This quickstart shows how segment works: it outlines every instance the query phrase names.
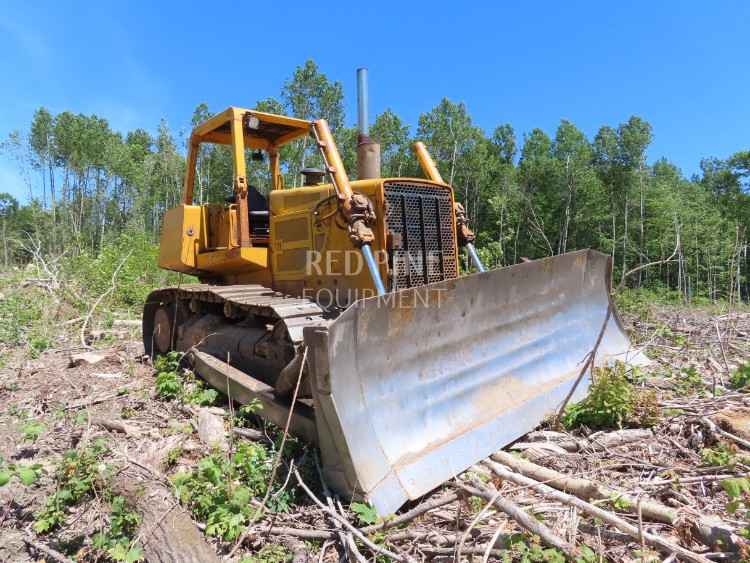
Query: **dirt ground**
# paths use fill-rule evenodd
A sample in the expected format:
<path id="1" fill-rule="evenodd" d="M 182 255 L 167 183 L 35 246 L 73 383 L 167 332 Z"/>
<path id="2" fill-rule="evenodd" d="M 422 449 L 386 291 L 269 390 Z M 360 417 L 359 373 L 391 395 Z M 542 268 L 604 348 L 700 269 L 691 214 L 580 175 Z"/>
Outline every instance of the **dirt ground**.
<path id="1" fill-rule="evenodd" d="M 522 454 L 539 467 L 551 469 L 605 487 L 609 498 L 585 500 L 638 530 L 635 535 L 541 489 L 502 478 L 487 463 L 402 509 L 406 522 L 390 519 L 377 522 L 362 534 L 374 547 L 343 526 L 342 519 L 355 528 L 365 528 L 362 516 L 343 505 L 336 518 L 313 503 L 302 491 L 287 512 L 274 513 L 251 527 L 232 559 L 249 561 L 318 560 L 456 560 L 563 560 L 562 550 L 546 550 L 544 538 L 523 529 L 503 506 L 487 506 L 488 492 L 529 514 L 572 548 L 568 557 L 583 560 L 720 560 L 745 558 L 745 544 L 740 532 L 748 524 L 742 503 L 734 513 L 722 481 L 750 475 L 750 395 L 730 387 L 731 376 L 750 359 L 750 312 L 726 312 L 710 307 L 645 306 L 622 315 L 633 339 L 653 360 L 652 365 L 630 376 L 637 388 L 654 392 L 659 420 L 653 427 L 591 433 L 584 428 L 569 432 L 547 428 L 523 438 L 505 451 Z M 109 344 L 92 344 L 102 359 L 93 365 L 73 359 L 84 350 L 75 334 L 32 359 L 24 348 L 4 347 L 4 366 L 0 370 L 0 457 L 6 465 L 37 465 L 38 480 L 29 486 L 14 478 L 0 488 L 0 561 L 107 560 L 87 549 L 93 533 L 107 523 L 106 500 L 94 497 L 68 509 L 64 525 L 46 534 L 37 534 L 32 525 L 56 486 L 55 471 L 64 453 L 104 437 L 110 446 L 107 460 L 124 471 L 158 445 L 180 443 L 180 456 L 159 474 L 141 471 L 141 479 L 156 479 L 169 488 L 169 477 L 193 466 L 211 450 L 198 436 L 195 406 L 156 399 L 155 371 L 144 355 L 137 327 L 119 332 Z M 729 535 L 708 545 L 695 530 L 695 522 L 714 522 Z M 219 557 L 226 557 L 235 543 L 206 536 L 206 542 Z M 677 516 L 671 523 L 652 515 L 645 503 L 652 501 Z M 698 559 L 658 546 L 652 536 L 693 553 Z M 276 443 L 259 427 L 255 437 L 273 450 Z M 286 458 L 277 479 L 294 481 Z M 212 410 L 225 421 L 230 420 L 227 403 Z M 139 542 L 149 543 L 148 533 L 141 531 Z M 313 491 L 321 495 L 320 483 L 311 483 Z M 202 536 L 206 523 L 194 521 Z M 248 438 L 234 435 L 234 445 Z M 636 498 L 636 508 L 625 500 Z"/>

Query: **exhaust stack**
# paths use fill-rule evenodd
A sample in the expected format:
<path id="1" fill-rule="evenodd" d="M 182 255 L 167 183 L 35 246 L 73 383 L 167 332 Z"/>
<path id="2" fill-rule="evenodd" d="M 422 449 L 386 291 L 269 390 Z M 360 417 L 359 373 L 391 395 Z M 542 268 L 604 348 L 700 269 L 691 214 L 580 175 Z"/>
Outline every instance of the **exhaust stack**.
<path id="1" fill-rule="evenodd" d="M 357 162 L 358 179 L 362 179 L 379 178 L 381 161 L 380 156 L 380 145 L 372 141 L 369 136 L 368 115 L 368 103 L 367 68 L 359 68 L 357 71 L 357 92 L 358 116 Z"/>

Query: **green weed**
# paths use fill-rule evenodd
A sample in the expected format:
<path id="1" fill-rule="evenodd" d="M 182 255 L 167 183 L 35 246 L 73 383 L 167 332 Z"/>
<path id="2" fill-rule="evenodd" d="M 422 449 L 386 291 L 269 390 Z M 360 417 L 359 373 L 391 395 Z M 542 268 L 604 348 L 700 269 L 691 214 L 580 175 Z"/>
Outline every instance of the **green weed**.
<path id="1" fill-rule="evenodd" d="M 741 519 L 745 524 L 738 533 L 746 539 L 750 539 L 750 480 L 744 477 L 739 478 L 734 478 L 721 481 L 721 486 L 727 494 L 730 500 L 726 506 L 726 511 L 737 519 Z"/>
<path id="2" fill-rule="evenodd" d="M 720 442 L 711 448 L 703 448 L 701 451 L 701 459 L 705 464 L 713 466 L 733 466 L 739 461 L 745 458 L 739 454 L 735 445 L 727 442 Z"/>
<path id="3" fill-rule="evenodd" d="M 6 465 L 0 464 L 0 487 L 4 486 L 9 483 L 14 476 L 24 485 L 29 486 L 33 484 L 38 480 L 42 473 L 42 466 L 39 464 L 26 465 L 18 464 L 12 464 Z"/>
<path id="4" fill-rule="evenodd" d="M 562 419 L 563 425 L 569 429 L 581 426 L 586 426 L 592 429 L 619 428 L 626 426 L 651 426 L 659 419 L 659 412 L 656 395 L 636 388 L 627 380 L 624 364 L 617 363 L 614 367 L 595 369 L 595 378 L 585 399 L 567 407 Z"/>
<path id="5" fill-rule="evenodd" d="M 51 342 L 49 338 L 45 336 L 36 335 L 29 337 L 29 353 L 31 358 L 35 359 L 42 355 L 40 354 L 51 346 Z"/>
<path id="6" fill-rule="evenodd" d="M 57 490 L 47 501 L 45 508 L 38 513 L 33 527 L 39 533 L 45 533 L 64 523 L 67 508 L 77 504 L 97 491 L 104 492 L 105 482 L 111 468 L 101 460 L 108 451 L 103 441 L 97 441 L 94 445 L 82 450 L 71 450 L 65 453 L 56 470 L 55 475 Z"/>
<path id="7" fill-rule="evenodd" d="M 177 352 L 172 351 L 157 358 L 154 365 L 157 372 L 156 383 L 156 393 L 158 398 L 162 400 L 172 400 L 177 398 L 183 394 L 184 390 L 179 372 L 180 368 L 179 366 L 181 355 Z"/>
<path id="8" fill-rule="evenodd" d="M 350 508 L 356 515 L 360 523 L 365 525 L 374 524 L 378 519 L 378 514 L 374 507 L 366 503 L 356 502 L 352 502 Z"/>
<path id="9" fill-rule="evenodd" d="M 503 555 L 503 561 L 507 563 L 518 561 L 525 563 L 539 562 L 552 563 L 565 563 L 566 559 L 565 554 L 560 550 L 553 548 L 547 548 L 542 545 L 539 537 L 524 533 L 513 534 L 506 539 L 505 546 L 507 551 Z M 593 563 L 598 561 L 595 552 L 586 546 L 580 546 L 581 556 L 576 559 L 576 563 Z"/>
<path id="10" fill-rule="evenodd" d="M 38 421 L 31 420 L 27 422 L 22 425 L 21 430 L 24 442 L 35 442 L 39 438 L 46 428 L 44 424 Z"/>
<path id="11" fill-rule="evenodd" d="M 133 563 L 143 559 L 143 550 L 138 546 L 133 544 L 133 539 L 141 520 L 138 514 L 131 510 L 122 496 L 113 496 L 110 501 L 109 528 L 94 535 L 92 543 L 93 547 L 104 552 L 115 561 L 123 561 L 127 563 Z"/>
<path id="12" fill-rule="evenodd" d="M 252 517 L 255 509 L 249 501 L 254 497 L 259 497 L 265 494 L 270 474 L 270 456 L 267 450 L 261 445 L 253 443 L 241 443 L 234 454 L 229 459 L 219 454 L 214 454 L 201 459 L 194 470 L 187 472 L 179 472 L 172 479 L 178 497 L 183 505 L 189 508 L 197 519 L 207 524 L 206 533 L 227 540 L 236 539 Z M 287 511 L 294 495 L 288 488 L 277 495 L 272 495 L 269 500 L 269 509 L 277 511 Z"/>
<path id="13" fill-rule="evenodd" d="M 261 402 L 257 399 L 253 399 L 248 403 L 240 406 L 235 413 L 234 420 L 234 425 L 238 427 L 252 427 L 257 414 L 262 408 Z"/>
<path id="14" fill-rule="evenodd" d="M 93 536 L 92 547 L 97 553 L 95 559 L 100 560 L 103 553 L 112 560 L 133 563 L 143 558 L 142 549 L 134 543 L 133 538 L 140 523 L 140 517 L 129 508 L 124 498 L 111 493 L 108 484 L 113 468 L 103 460 L 109 451 L 103 440 L 97 440 L 92 446 L 79 450 L 71 450 L 65 453 L 56 468 L 54 476 L 56 488 L 54 493 L 48 498 L 45 507 L 37 513 L 33 528 L 38 534 L 44 534 L 64 524 L 68 512 L 71 507 L 96 497 L 103 500 L 109 504 L 108 527 L 99 531 Z"/>
<path id="15" fill-rule="evenodd" d="M 750 382 L 750 362 L 738 368 L 731 374 L 729 383 L 731 388 L 736 389 L 743 389 L 747 387 Z"/>
<path id="16" fill-rule="evenodd" d="M 196 378 L 192 371 L 181 368 L 180 363 L 183 356 L 178 352 L 173 351 L 157 358 L 154 365 L 157 375 L 155 384 L 157 397 L 163 400 L 179 400 L 183 402 L 203 406 L 214 405 L 219 395 L 217 391 L 211 388 L 207 389 L 202 381 Z"/>
<path id="17" fill-rule="evenodd" d="M 695 367 L 682 368 L 677 374 L 673 375 L 673 383 L 675 391 L 679 396 L 684 396 L 696 394 L 700 396 L 705 395 L 705 384 L 701 375 Z"/>
<path id="18" fill-rule="evenodd" d="M 256 554 L 244 556 L 240 561 L 240 563 L 283 563 L 292 560 L 292 556 L 284 546 L 273 544 L 265 544 Z"/>
<path id="19" fill-rule="evenodd" d="M 33 327 L 42 317 L 43 300 L 35 299 L 32 292 L 24 293 L 19 292 L 10 294 L 0 299 L 0 342 L 12 345 L 22 344 Z"/>
<path id="20" fill-rule="evenodd" d="M 174 467 L 182 456 L 184 452 L 182 446 L 178 446 L 171 449 L 167 454 L 165 462 L 166 467 Z"/>

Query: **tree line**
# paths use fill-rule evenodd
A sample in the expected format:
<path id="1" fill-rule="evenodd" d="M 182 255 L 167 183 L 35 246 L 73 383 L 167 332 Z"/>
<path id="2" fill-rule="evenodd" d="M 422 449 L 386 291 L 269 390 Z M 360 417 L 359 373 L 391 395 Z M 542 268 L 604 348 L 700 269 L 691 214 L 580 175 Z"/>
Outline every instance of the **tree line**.
<path id="1" fill-rule="evenodd" d="M 697 296 L 734 302 L 750 299 L 750 269 L 747 228 L 750 223 L 750 151 L 700 161 L 700 173 L 688 179 L 665 157 L 649 164 L 646 156 L 654 135 L 650 123 L 635 115 L 617 126 L 603 125 L 591 140 L 570 121 L 562 119 L 553 135 L 537 128 L 519 138 L 511 124 L 499 124 L 490 135 L 474 123 L 465 105 L 445 99 L 420 116 L 414 130 L 390 108 L 377 116 L 369 132 L 381 144 L 383 176 L 422 176 L 409 145 L 416 140 L 424 141 L 471 218 L 483 260 L 494 267 L 590 247 L 612 255 L 615 285 L 676 290 L 688 300 Z M 124 134 L 113 130 L 105 118 L 66 111 L 55 115 L 44 108 L 37 109 L 28 130 L 12 132 L 0 147 L 6 156 L 15 159 L 30 195 L 22 204 L 7 193 L 0 194 L 3 265 L 7 267 L 29 260 L 29 240 L 51 255 L 100 252 L 107 241 L 126 232 L 141 232 L 157 242 L 162 213 L 179 202 L 185 162 L 186 129 L 175 134 L 163 119 L 154 134 L 140 128 Z M 343 87 L 325 76 L 313 61 L 307 61 L 285 82 L 278 97 L 257 101 L 255 109 L 309 119 L 324 117 L 330 123 L 350 177 L 356 178 L 356 128 L 345 125 Z M 198 202 L 221 201 L 231 192 L 231 155 L 225 146 L 204 146 L 198 156 L 195 193 Z M 282 155 L 285 186 L 299 186 L 302 167 L 321 164 L 313 143 L 304 138 L 284 148 Z M 248 157 L 250 183 L 266 191 L 269 181 L 266 164 Z M 191 126 L 213 115 L 205 103 L 194 110 Z"/>

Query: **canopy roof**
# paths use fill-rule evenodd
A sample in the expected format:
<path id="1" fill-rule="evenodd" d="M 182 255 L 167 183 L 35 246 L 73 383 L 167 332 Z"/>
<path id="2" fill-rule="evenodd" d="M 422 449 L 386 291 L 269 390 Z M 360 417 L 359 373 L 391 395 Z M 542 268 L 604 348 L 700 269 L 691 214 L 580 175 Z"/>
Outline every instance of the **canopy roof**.
<path id="1" fill-rule="evenodd" d="M 267 150 L 272 147 L 277 147 L 308 134 L 312 125 L 311 121 L 283 116 L 235 107 L 231 107 L 226 110 L 212 117 L 194 128 L 191 137 L 191 143 L 195 145 L 205 143 L 231 144 L 232 140 L 231 131 L 233 121 L 238 120 L 242 123 L 246 148 Z"/>

